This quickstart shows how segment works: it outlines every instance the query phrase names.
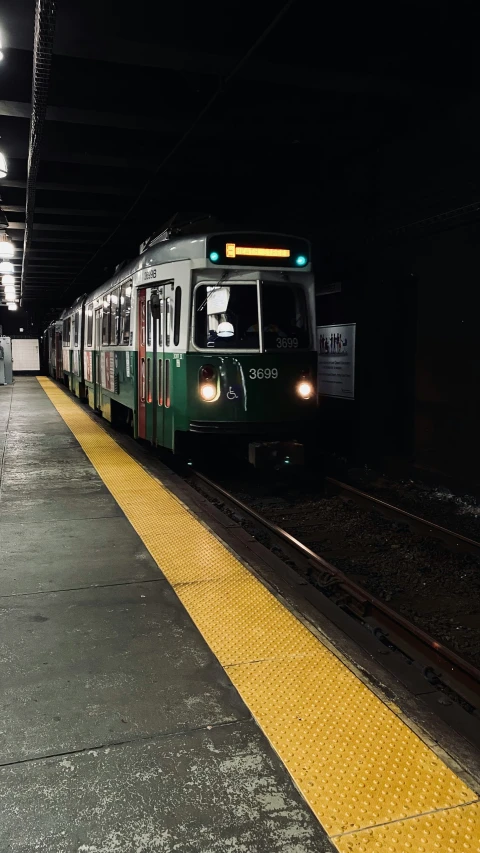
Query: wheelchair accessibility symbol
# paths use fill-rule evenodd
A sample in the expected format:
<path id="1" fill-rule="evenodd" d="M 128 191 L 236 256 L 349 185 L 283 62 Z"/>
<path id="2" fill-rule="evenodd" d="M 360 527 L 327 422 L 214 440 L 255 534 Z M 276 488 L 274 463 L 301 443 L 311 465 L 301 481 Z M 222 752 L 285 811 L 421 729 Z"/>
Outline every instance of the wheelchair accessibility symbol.
<path id="1" fill-rule="evenodd" d="M 231 385 L 226 395 L 228 400 L 233 400 L 238 399 L 238 395 L 233 389 Z"/>

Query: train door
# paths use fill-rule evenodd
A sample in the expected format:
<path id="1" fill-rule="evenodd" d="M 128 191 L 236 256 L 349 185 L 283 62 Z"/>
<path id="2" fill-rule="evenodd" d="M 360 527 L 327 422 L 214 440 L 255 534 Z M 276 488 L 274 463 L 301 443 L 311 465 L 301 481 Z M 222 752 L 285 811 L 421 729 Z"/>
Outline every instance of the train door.
<path id="1" fill-rule="evenodd" d="M 138 331 L 139 337 L 138 360 L 138 435 L 160 446 L 172 447 L 173 420 L 171 407 L 172 389 L 172 361 L 173 287 L 172 282 L 160 284 L 154 288 L 147 288 L 138 292 Z"/>
<path id="2" fill-rule="evenodd" d="M 54 332 L 55 342 L 55 378 L 59 381 L 61 380 L 63 368 L 62 336 L 61 331 L 57 331 L 55 328 Z"/>
<path id="3" fill-rule="evenodd" d="M 164 386 L 163 365 L 163 287 L 142 289 L 138 293 L 138 337 L 139 341 L 138 354 L 138 435 L 148 440 L 153 444 L 163 444 L 163 390 Z"/>
<path id="4" fill-rule="evenodd" d="M 167 365 L 168 357 L 166 357 L 166 337 L 165 292 L 167 287 L 163 284 L 159 284 L 152 297 L 152 312 L 154 319 L 156 349 L 155 354 L 155 389 L 157 404 L 157 414 L 155 427 L 156 443 L 161 446 L 165 445 L 164 435 L 166 407 L 170 405 L 170 380 L 169 365 Z"/>
<path id="5" fill-rule="evenodd" d="M 142 438 L 146 438 L 146 342 L 146 289 L 138 289 L 138 308 L 137 312 L 138 320 L 138 363 L 137 367 L 138 387 L 138 436 Z"/>
<path id="6" fill-rule="evenodd" d="M 99 411 L 101 402 L 100 398 L 101 390 L 101 357 L 100 353 L 101 347 L 102 316 L 102 312 L 101 308 L 96 308 L 95 313 L 94 340 L 94 346 L 92 370 L 92 378 L 94 385 L 94 408 Z"/>
<path id="7" fill-rule="evenodd" d="M 172 349 L 173 343 L 174 281 L 167 281 L 159 288 L 160 294 L 160 322 L 162 329 L 162 374 L 163 378 L 162 391 L 162 432 L 161 441 L 163 446 L 173 449 L 173 411 L 172 407 L 173 391 L 173 370 L 174 362 Z"/>

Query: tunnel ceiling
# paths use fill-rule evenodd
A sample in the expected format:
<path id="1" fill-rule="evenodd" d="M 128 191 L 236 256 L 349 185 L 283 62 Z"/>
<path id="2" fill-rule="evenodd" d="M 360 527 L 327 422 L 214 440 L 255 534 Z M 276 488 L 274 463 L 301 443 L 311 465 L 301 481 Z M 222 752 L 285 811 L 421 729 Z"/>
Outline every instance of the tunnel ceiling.
<path id="1" fill-rule="evenodd" d="M 184 220 L 208 214 L 240 226 L 302 232 L 318 241 L 349 241 L 354 234 L 372 235 L 451 210 L 471 206 L 479 197 L 476 124 L 479 104 L 478 55 L 479 8 L 420 0 L 398 4 L 313 4 L 295 0 L 272 27 L 283 4 L 272 0 L 213 3 L 86 0 L 76 4 L 58 0 L 50 83 L 37 180 L 33 228 L 24 283 L 24 296 L 60 308 L 107 277 L 118 262 L 137 254 L 139 243 L 177 214 Z M 4 57 L 0 67 L 0 148 L 8 159 L 8 176 L 0 182 L 1 207 L 16 248 L 16 274 L 20 274 L 23 250 L 32 84 L 32 57 L 35 4 L 29 0 L 4 0 L 0 24 Z"/>

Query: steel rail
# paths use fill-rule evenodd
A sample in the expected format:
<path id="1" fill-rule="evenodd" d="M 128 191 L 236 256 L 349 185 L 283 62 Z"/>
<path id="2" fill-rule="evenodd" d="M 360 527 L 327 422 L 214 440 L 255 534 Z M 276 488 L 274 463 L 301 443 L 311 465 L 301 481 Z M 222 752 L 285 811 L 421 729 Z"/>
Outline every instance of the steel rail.
<path id="1" fill-rule="evenodd" d="M 387 502 L 331 477 L 326 477 L 325 481 L 328 487 L 344 497 L 350 498 L 359 505 L 369 509 L 373 508 L 386 517 L 391 519 L 403 521 L 409 526 L 421 534 L 440 539 L 455 551 L 464 551 L 480 557 L 480 542 L 463 535 Z"/>

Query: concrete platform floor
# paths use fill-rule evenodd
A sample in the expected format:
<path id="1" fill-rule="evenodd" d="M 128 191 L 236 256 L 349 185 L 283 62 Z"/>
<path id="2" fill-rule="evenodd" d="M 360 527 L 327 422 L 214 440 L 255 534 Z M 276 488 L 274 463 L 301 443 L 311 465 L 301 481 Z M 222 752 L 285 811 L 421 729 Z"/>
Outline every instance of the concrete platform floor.
<path id="1" fill-rule="evenodd" d="M 334 850 L 226 675 L 160 571 L 35 378 L 20 377 L 13 387 L 0 386 L 0 815 L 0 853 L 171 853 L 310 853 Z"/>

